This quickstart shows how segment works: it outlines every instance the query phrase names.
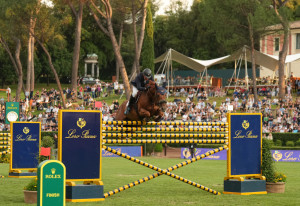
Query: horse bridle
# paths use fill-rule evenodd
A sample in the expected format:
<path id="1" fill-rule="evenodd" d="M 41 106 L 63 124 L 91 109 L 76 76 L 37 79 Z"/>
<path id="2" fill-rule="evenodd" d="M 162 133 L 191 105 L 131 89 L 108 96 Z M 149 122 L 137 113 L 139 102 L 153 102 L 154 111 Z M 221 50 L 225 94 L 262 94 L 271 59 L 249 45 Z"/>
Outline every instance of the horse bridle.
<path id="1" fill-rule="evenodd" d="M 154 101 L 150 104 L 152 104 L 152 109 L 154 109 L 154 105 L 156 104 L 159 105 L 159 110 L 161 110 L 161 105 L 167 102 L 164 100 L 162 100 L 158 101 L 157 98 L 158 100 L 157 90 L 156 88 L 154 95 Z M 147 90 L 147 94 L 149 97 L 148 93 L 149 91 L 149 87 Z M 162 111 L 164 111 L 163 109 Z"/>

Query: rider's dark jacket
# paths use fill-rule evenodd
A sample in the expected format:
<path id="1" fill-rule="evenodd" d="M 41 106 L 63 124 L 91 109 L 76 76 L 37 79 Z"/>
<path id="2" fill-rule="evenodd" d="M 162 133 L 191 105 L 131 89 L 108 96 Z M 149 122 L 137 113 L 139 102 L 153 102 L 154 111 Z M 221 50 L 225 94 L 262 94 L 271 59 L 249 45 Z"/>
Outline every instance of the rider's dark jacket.
<path id="1" fill-rule="evenodd" d="M 146 81 L 145 81 L 143 73 L 139 73 L 133 81 L 131 81 L 131 84 L 136 87 L 139 91 L 145 91 L 146 89 L 145 84 L 146 86 Z M 150 80 L 154 81 L 152 76 L 151 78 L 147 79 Z"/>

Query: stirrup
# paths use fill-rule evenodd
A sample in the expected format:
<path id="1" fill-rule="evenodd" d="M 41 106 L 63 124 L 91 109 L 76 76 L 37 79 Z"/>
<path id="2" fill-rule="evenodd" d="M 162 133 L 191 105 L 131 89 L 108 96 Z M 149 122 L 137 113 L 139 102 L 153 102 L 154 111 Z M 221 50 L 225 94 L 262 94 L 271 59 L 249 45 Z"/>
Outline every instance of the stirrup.
<path id="1" fill-rule="evenodd" d="M 125 115 L 129 114 L 130 110 L 129 106 L 128 109 L 127 107 L 124 113 Z"/>

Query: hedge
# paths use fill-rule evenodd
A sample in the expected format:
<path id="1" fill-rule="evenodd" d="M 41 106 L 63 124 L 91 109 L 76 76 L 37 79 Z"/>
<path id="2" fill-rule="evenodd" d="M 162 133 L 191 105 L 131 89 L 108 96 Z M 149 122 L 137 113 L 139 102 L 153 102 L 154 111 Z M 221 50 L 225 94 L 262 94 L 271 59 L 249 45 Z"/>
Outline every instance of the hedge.
<path id="1" fill-rule="evenodd" d="M 276 140 L 281 140 L 282 144 L 282 146 L 286 146 L 286 142 L 289 141 L 293 141 L 295 143 L 299 140 L 300 136 L 300 133 L 272 133 L 273 138 L 273 142 L 276 142 Z M 268 137 L 268 134 L 267 135 Z"/>

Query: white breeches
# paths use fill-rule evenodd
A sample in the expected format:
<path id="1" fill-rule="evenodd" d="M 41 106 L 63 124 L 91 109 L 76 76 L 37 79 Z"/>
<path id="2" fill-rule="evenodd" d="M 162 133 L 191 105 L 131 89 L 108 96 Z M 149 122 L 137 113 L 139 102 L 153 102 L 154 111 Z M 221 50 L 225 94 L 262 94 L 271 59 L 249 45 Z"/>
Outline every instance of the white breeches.
<path id="1" fill-rule="evenodd" d="M 138 89 L 134 86 L 132 86 L 132 97 L 136 97 L 137 93 L 138 93 Z"/>

